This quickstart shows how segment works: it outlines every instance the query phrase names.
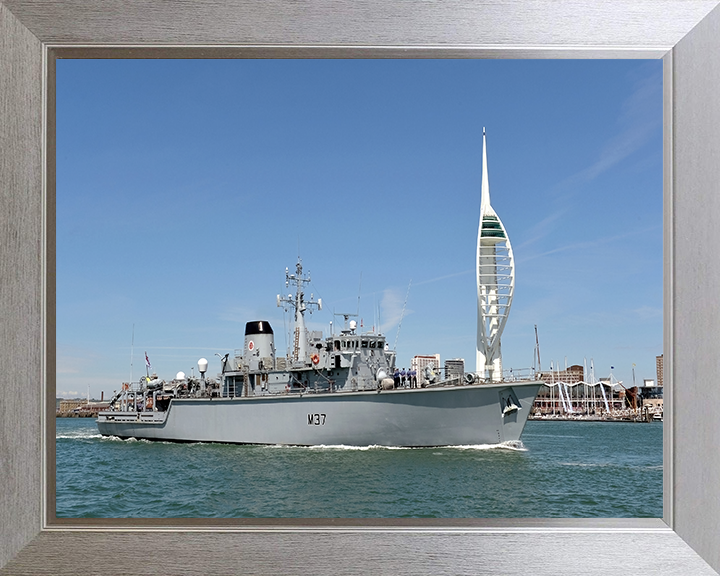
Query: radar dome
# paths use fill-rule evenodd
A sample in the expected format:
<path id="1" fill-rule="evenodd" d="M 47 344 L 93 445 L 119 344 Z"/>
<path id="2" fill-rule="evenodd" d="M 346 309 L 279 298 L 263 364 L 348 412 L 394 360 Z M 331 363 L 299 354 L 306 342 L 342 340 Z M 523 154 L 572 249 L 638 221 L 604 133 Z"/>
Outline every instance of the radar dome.
<path id="1" fill-rule="evenodd" d="M 350 329 L 354 331 L 355 330 L 357 326 L 357 322 L 353 320 L 349 322 L 349 325 Z"/>
<path id="2" fill-rule="evenodd" d="M 177 373 L 176 378 L 178 380 L 184 380 L 186 377 L 184 372 L 181 371 Z"/>
<path id="3" fill-rule="evenodd" d="M 208 360 L 204 358 L 202 358 L 198 360 L 198 366 L 200 373 L 204 373 L 207 371 L 208 365 Z"/>

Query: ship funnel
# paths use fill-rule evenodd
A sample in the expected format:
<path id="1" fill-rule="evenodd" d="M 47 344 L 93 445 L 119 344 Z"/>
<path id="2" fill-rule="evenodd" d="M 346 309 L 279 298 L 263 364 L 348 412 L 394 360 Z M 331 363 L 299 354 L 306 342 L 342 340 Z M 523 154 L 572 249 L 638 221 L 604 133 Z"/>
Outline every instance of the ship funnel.
<path id="1" fill-rule="evenodd" d="M 267 370 L 274 369 L 275 359 L 274 334 L 269 322 L 262 320 L 260 321 L 252 321 L 246 323 L 245 337 L 245 343 L 243 355 L 243 363 L 248 366 L 250 370 Z"/>

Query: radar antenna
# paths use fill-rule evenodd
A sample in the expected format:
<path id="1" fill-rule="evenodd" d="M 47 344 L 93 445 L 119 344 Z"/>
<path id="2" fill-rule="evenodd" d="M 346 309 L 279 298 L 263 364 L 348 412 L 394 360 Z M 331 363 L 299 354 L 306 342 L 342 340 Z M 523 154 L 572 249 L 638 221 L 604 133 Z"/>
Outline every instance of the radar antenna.
<path id="1" fill-rule="evenodd" d="M 342 316 L 344 319 L 344 326 L 342 332 L 346 334 L 353 332 L 355 329 L 354 325 L 348 323 L 350 317 L 358 317 L 358 314 L 346 313 L 334 313 L 334 316 Z"/>

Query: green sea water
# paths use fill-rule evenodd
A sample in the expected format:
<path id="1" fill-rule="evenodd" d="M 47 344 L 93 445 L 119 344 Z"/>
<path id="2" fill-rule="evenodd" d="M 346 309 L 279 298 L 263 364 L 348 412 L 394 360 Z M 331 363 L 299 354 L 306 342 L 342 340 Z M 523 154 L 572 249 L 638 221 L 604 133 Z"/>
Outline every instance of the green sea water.
<path id="1" fill-rule="evenodd" d="M 556 421 L 529 421 L 519 448 L 475 446 L 445 448 L 315 447 L 254 446 L 198 443 L 184 444 L 105 438 L 99 435 L 94 419 L 57 419 L 56 424 L 56 512 L 58 517 L 149 518 L 197 517 L 278 518 L 387 518 L 662 517 L 662 423 L 619 423 Z"/>

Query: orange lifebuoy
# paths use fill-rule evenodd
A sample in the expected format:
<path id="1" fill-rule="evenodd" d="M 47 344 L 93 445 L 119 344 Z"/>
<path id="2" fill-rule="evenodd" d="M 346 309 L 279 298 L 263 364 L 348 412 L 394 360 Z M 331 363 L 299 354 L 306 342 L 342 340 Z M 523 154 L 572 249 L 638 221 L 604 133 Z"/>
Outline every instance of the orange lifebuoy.
<path id="1" fill-rule="evenodd" d="M 320 359 L 318 354 L 314 354 L 311 356 L 311 360 L 314 365 L 316 365 L 319 363 Z"/>

